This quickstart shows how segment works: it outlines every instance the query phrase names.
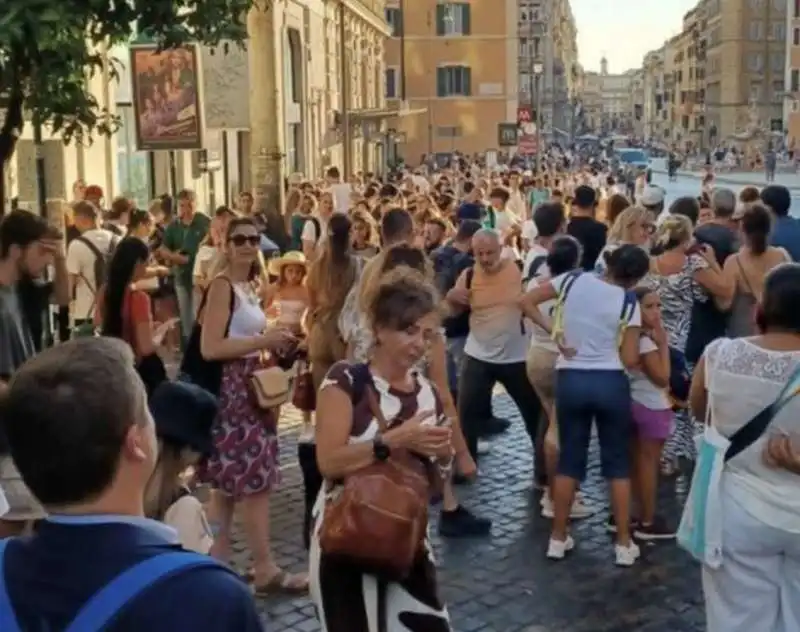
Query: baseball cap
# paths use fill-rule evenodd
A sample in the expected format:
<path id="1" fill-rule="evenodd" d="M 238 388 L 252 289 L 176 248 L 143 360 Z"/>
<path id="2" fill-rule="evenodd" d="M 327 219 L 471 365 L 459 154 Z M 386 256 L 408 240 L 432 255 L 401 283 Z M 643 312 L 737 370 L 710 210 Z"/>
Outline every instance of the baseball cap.
<path id="1" fill-rule="evenodd" d="M 457 209 L 456 216 L 459 222 L 467 220 L 481 221 L 485 211 L 481 204 L 474 203 L 464 203 Z"/>
<path id="2" fill-rule="evenodd" d="M 639 199 L 640 204 L 644 206 L 656 206 L 663 203 L 665 199 L 665 191 L 660 187 L 651 185 L 645 187 Z"/>

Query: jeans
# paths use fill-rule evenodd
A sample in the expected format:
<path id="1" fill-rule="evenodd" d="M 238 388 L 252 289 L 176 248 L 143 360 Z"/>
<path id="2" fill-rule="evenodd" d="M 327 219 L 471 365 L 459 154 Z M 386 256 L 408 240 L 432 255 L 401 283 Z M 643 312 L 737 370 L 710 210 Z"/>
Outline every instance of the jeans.
<path id="1" fill-rule="evenodd" d="M 464 359 L 464 350 L 467 338 L 468 337 L 447 338 L 446 343 L 446 356 L 448 376 L 448 380 L 451 393 L 456 396 L 458 389 L 458 385 L 462 371 Z"/>
<path id="2" fill-rule="evenodd" d="M 182 342 L 185 344 L 191 332 L 195 320 L 194 297 L 193 288 L 190 286 L 186 286 L 176 281 L 175 286 L 175 290 L 178 306 L 180 322 Z"/>
<path id="3" fill-rule="evenodd" d="M 800 536 L 796 533 L 779 530 L 760 521 L 723 490 L 722 495 L 723 535 L 723 564 L 718 570 L 703 567 L 703 588 L 705 599 L 708 632 L 795 632 L 800 629 Z"/>
<path id="4" fill-rule="evenodd" d="M 623 370 L 560 369 L 557 373 L 556 386 L 556 407 L 558 422 L 560 450 L 558 474 L 581 481 L 585 478 L 592 424 L 596 422 L 601 454 L 602 475 L 609 479 L 624 479 L 629 477 L 630 467 L 630 444 L 633 428 L 629 379 Z"/>
<path id="5" fill-rule="evenodd" d="M 542 448 L 539 429 L 543 412 L 540 401 L 527 376 L 525 362 L 503 364 L 484 362 L 465 354 L 459 387 L 458 409 L 461 416 L 462 428 L 470 454 L 477 460 L 477 446 L 479 437 L 483 434 L 483 427 L 487 420 L 484 410 L 491 406 L 491 399 L 494 386 L 498 382 L 504 387 L 519 409 L 536 453 L 535 464 L 537 477 L 544 472 L 544 459 L 539 457 Z"/>

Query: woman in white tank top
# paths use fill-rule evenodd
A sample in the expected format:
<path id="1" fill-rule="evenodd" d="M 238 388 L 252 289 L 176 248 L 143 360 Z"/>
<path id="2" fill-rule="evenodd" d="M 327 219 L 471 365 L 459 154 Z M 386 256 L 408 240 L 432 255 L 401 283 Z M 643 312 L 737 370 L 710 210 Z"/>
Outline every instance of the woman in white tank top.
<path id="1" fill-rule="evenodd" d="M 246 530 L 248 543 L 254 560 L 253 575 L 256 594 L 307 591 L 307 577 L 287 574 L 279 568 L 271 552 L 269 533 L 269 495 L 280 481 L 278 457 L 277 418 L 273 411 L 260 409 L 249 393 L 249 380 L 254 371 L 265 366 L 265 352 L 282 352 L 297 341 L 287 329 L 276 328 L 268 329 L 259 284 L 260 269 L 258 257 L 261 236 L 250 218 L 238 218 L 230 221 L 225 240 L 225 265 L 210 285 L 204 310 L 197 317 L 202 320 L 201 353 L 206 360 L 221 362 L 222 369 L 218 417 L 212 429 L 214 450 L 201 476 L 215 487 L 208 518 L 218 530 L 211 554 L 226 561 L 230 555 L 230 532 L 235 504 L 241 502 L 245 522 L 250 528 Z"/>
<path id="2" fill-rule="evenodd" d="M 703 568 L 703 585 L 706 603 L 708 632 L 793 632 L 800 628 L 800 397 L 795 396 L 777 414 L 761 437 L 726 464 L 722 481 L 723 563 L 719 569 Z M 725 436 L 730 437 L 776 399 L 784 386 L 800 365 L 800 314 L 796 307 L 800 294 L 800 264 L 784 264 L 774 269 L 766 276 L 762 301 L 758 309 L 757 322 L 761 335 L 748 338 L 718 339 L 709 345 L 695 370 L 690 400 L 697 419 L 707 419 Z"/>

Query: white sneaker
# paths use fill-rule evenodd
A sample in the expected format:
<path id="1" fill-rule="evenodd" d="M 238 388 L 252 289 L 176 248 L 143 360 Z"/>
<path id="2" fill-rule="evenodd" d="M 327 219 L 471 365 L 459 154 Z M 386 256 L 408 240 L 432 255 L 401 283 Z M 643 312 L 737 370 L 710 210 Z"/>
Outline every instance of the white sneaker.
<path id="1" fill-rule="evenodd" d="M 570 513 L 570 519 L 577 520 L 587 518 L 595 513 L 592 508 L 585 505 L 577 497 L 573 504 Z M 548 519 L 554 519 L 554 506 L 552 500 L 548 494 L 543 494 L 541 501 L 541 516 Z"/>
<path id="2" fill-rule="evenodd" d="M 640 556 L 640 550 L 637 544 L 636 545 L 632 540 L 628 546 L 617 544 L 615 546 L 615 565 L 623 567 L 630 567 L 637 561 Z"/>
<path id="3" fill-rule="evenodd" d="M 565 540 L 561 541 L 550 538 L 547 553 L 547 558 L 553 560 L 561 560 L 565 558 L 566 553 L 572 550 L 576 544 L 570 535 L 567 535 Z"/>
<path id="4" fill-rule="evenodd" d="M 490 442 L 486 441 L 487 440 L 479 439 L 477 445 L 477 451 L 479 456 L 487 455 L 490 451 Z"/>

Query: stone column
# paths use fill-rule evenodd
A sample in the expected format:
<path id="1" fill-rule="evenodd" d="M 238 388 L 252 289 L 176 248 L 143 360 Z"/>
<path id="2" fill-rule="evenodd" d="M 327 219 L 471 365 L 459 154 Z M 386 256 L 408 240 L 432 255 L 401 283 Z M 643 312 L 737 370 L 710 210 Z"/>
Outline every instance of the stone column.
<path id="1" fill-rule="evenodd" d="M 249 146 L 251 183 L 255 200 L 255 208 L 266 213 L 269 221 L 268 234 L 284 246 L 286 230 L 283 218 L 284 201 L 283 136 L 283 115 L 282 84 L 278 70 L 279 64 L 277 42 L 281 42 L 277 12 L 281 10 L 278 2 L 260 0 L 254 5 L 247 17 L 250 102 L 250 141 Z"/>

